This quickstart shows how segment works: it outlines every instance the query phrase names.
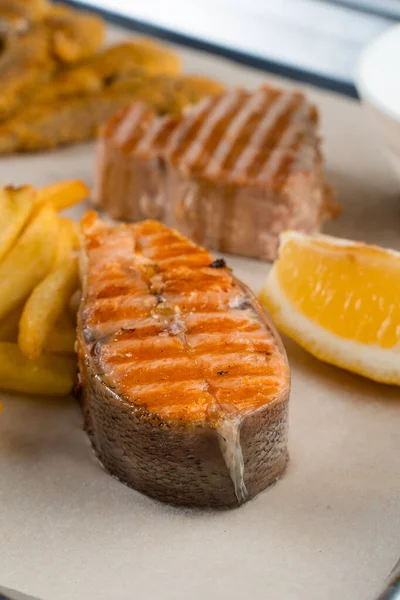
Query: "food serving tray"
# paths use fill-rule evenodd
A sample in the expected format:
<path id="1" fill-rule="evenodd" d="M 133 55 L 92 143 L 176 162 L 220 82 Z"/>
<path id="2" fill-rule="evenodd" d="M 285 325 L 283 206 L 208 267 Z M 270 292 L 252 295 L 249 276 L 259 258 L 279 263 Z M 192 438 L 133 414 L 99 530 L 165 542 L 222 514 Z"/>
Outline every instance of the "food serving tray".
<path id="1" fill-rule="evenodd" d="M 146 600 L 158 597 L 164 600 L 202 599 L 366 600 L 373 598 L 400 553 L 400 389 L 376 384 L 319 362 L 284 337 L 292 372 L 290 419 L 290 466 L 283 480 L 239 509 L 220 511 L 176 508 L 158 503 L 122 485 L 105 472 L 95 458 L 81 424 L 79 408 L 74 399 L 45 399 L 2 394 L 0 398 L 4 408 L 0 418 L 0 584 L 48 600 Z M 392 175 L 378 140 L 358 102 L 313 89 L 304 88 L 321 111 L 329 180 L 335 186 L 344 209 L 342 216 L 327 228 L 329 233 L 400 249 L 400 187 Z M 64 178 L 80 178 L 93 183 L 94 145 L 88 144 L 53 152 L 0 159 L 0 183 L 43 185 Z M 292 84 L 205 54 L 180 49 L 188 71 L 204 73 L 232 85 L 255 87 L 265 79 L 288 86 Z M 267 263 L 227 257 L 237 276 L 258 293 L 268 270 Z M 125 32 L 112 29 L 111 36 L 120 38 Z M 82 208 L 71 212 L 78 218 Z"/>

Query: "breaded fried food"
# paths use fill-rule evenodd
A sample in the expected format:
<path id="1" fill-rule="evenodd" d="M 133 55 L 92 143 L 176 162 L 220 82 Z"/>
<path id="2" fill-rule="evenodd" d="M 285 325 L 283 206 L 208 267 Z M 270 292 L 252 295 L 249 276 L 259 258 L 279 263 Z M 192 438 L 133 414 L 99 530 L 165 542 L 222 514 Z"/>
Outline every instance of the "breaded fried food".
<path id="1" fill-rule="evenodd" d="M 176 77 L 169 77 L 161 76 L 149 78 L 144 78 L 137 74 L 133 73 L 117 79 L 112 85 L 113 91 L 126 92 L 130 92 L 135 100 L 143 101 L 153 107 L 158 113 L 163 114 L 168 113 L 179 114 L 185 106 L 196 103 L 205 96 L 214 95 L 222 92 L 225 88 L 219 83 L 214 80 L 200 76 L 190 75 L 183 75 Z"/>
<path id="2" fill-rule="evenodd" d="M 48 88 L 44 85 L 50 81 L 52 76 L 63 65 L 87 59 L 100 49 L 104 39 L 105 31 L 103 21 L 97 17 L 57 5 L 49 5 L 43 0 L 33 0 L 32 6 L 25 0 L 21 0 L 21 7 L 26 6 L 26 18 L 30 25 L 24 34 L 6 36 L 3 51 L 0 55 L 0 121 L 14 114 L 25 102 L 27 98 L 31 100 L 38 91 L 44 89 L 44 96 L 48 95 L 53 84 Z M 96 74 L 91 71 L 82 71 L 80 66 L 78 71 L 71 76 L 75 82 L 73 87 L 74 91 L 85 84 L 89 86 L 91 92 L 99 90 L 101 86 L 92 84 Z M 61 81 L 55 85 L 65 95 L 64 88 L 70 86 L 70 81 Z M 39 23 L 34 22 L 34 15 L 44 17 Z M 5 0 L 0 0 L 0 11 L 2 2 L 6 5 Z M 57 90 L 52 96 L 58 97 Z M 33 21 L 29 21 L 31 14 Z M 32 9 L 36 6 L 36 12 Z"/>
<path id="3" fill-rule="evenodd" d="M 217 95 L 223 91 L 224 87 L 221 83 L 207 77 L 192 75 L 184 75 L 173 80 L 169 96 L 165 95 L 164 106 L 159 112 L 178 114 L 188 105 L 195 104 L 205 97 Z"/>
<path id="4" fill-rule="evenodd" d="M 82 96 L 95 93 L 100 92 L 104 87 L 102 78 L 90 67 L 83 64 L 55 73 L 48 83 L 39 87 L 31 96 L 31 102 L 35 104 L 48 104 L 63 98 Z"/>
<path id="5" fill-rule="evenodd" d="M 51 55 L 62 63 L 69 64 L 84 60 L 92 56 L 99 51 L 105 39 L 105 22 L 100 18 L 93 14 L 76 10 L 60 4 L 53 4 L 45 0 L 0 0 L 0 34 L 8 38 L 13 34 L 23 34 L 40 22 L 42 26 L 42 35 L 48 38 L 51 46 Z"/>
<path id="6" fill-rule="evenodd" d="M 98 55 L 93 57 L 88 63 L 103 79 L 110 79 L 141 70 L 145 73 L 153 76 L 162 74 L 171 76 L 176 75 L 181 71 L 181 59 L 177 54 L 165 46 L 147 38 L 138 38 L 123 42 L 105 50 Z"/>
<path id="7" fill-rule="evenodd" d="M 24 102 L 27 96 L 39 85 L 49 80 L 51 74 L 55 68 L 55 63 L 51 57 L 49 50 L 49 43 L 42 26 L 37 25 L 22 36 L 9 38 L 6 42 L 5 49 L 0 56 L 0 120 L 4 119 L 15 112 Z"/>
<path id="8" fill-rule="evenodd" d="M 0 59 L 0 153 L 41 150 L 90 139 L 96 136 L 100 126 L 116 112 L 136 100 L 143 100 L 160 113 L 179 113 L 185 105 L 197 102 L 206 95 L 218 93 L 223 89 L 221 85 L 207 78 L 192 76 L 180 77 L 181 61 L 178 55 L 167 47 L 148 38 L 128 40 L 100 51 L 105 35 L 105 23 L 96 16 L 43 0 L 11 0 L 10 4 L 23 8 L 30 28 L 23 34 L 6 38 L 6 48 Z M 7 0 L 0 0 L 0 19 L 2 5 L 7 6 Z"/>
<path id="9" fill-rule="evenodd" d="M 84 141 L 95 137 L 100 127 L 114 114 L 119 110 L 130 105 L 134 100 L 142 100 L 161 114 L 179 112 L 185 105 L 193 103 L 208 95 L 219 93 L 223 87 L 214 81 L 190 76 L 144 78 L 140 75 L 122 78 L 97 93 L 79 96 L 65 96 L 44 104 L 31 104 L 13 118 L 0 126 L 0 154 L 22 151 L 33 151 L 53 148 L 62 145 Z"/>
<path id="10" fill-rule="evenodd" d="M 0 0 L 0 35 L 4 35 L 19 34 L 27 31 L 31 24 L 41 21 L 49 11 L 51 6 L 47 0 Z"/>
<path id="11" fill-rule="evenodd" d="M 118 109 L 131 104 L 132 98 L 129 94 L 116 94 L 108 91 L 84 97 L 68 97 L 57 100 L 49 104 L 34 104 L 26 108 L 13 118 L 0 126 L 0 154 L 22 151 L 33 151 L 52 148 L 62 145 L 84 141 L 95 137 L 100 126 Z"/>
<path id="12" fill-rule="evenodd" d="M 74 10 L 68 7 L 56 4 L 58 5 L 52 5 L 51 9 L 45 17 L 44 23 L 49 33 L 52 52 L 56 59 L 63 63 L 68 64 L 75 63 L 79 61 L 87 59 L 100 50 L 105 38 L 105 23 L 101 18 L 89 13 Z"/>
<path id="13" fill-rule="evenodd" d="M 31 98 L 34 103 L 49 103 L 66 97 L 87 95 L 98 92 L 112 86 L 121 89 L 125 87 L 131 90 L 133 86 L 147 85 L 144 79 L 147 75 L 152 76 L 167 75 L 171 76 L 179 74 L 180 62 L 178 57 L 161 46 L 146 39 L 139 39 L 125 42 L 106 49 L 96 56 L 88 60 L 55 73 L 47 85 L 40 86 L 34 93 Z M 154 87 L 153 77 L 149 86 Z"/>

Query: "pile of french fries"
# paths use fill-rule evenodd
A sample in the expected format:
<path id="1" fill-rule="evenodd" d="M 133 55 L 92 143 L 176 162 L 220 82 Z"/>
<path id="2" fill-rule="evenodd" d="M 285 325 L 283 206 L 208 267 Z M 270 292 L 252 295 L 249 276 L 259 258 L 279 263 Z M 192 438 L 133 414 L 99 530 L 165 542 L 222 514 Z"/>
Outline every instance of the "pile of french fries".
<path id="1" fill-rule="evenodd" d="M 77 253 L 79 246 L 79 233 L 77 223 L 58 214 L 62 210 L 88 198 L 88 188 L 81 181 L 65 181 L 39 189 L 28 186 L 16 188 L 0 186 L 0 388 L 9 391 L 46 395 L 67 395 L 72 389 L 76 372 L 76 360 L 74 353 L 77 303 L 79 284 Z"/>

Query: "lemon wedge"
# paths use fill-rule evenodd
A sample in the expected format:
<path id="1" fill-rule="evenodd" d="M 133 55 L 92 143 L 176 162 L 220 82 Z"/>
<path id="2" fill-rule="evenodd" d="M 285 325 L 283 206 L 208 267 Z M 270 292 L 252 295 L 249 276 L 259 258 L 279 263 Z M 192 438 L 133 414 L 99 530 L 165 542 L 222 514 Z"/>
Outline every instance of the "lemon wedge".
<path id="1" fill-rule="evenodd" d="M 400 252 L 327 236 L 310 236 L 290 231 L 281 235 L 279 257 L 270 271 L 260 297 L 271 313 L 276 324 L 282 331 L 319 359 L 354 372 L 379 382 L 400 385 Z"/>

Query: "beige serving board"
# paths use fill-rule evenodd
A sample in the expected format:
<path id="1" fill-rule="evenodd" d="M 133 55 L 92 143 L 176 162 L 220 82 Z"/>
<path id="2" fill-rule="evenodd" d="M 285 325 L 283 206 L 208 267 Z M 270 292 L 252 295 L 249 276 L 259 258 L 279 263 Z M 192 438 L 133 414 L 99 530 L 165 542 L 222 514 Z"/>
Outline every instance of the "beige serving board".
<path id="1" fill-rule="evenodd" d="M 240 509 L 222 512 L 176 509 L 151 500 L 126 487 L 105 473 L 94 457 L 82 427 L 78 406 L 72 398 L 63 400 L 0 395 L 4 408 L 0 418 L 0 584 L 49 600 L 220 600 L 262 599 L 271 600 L 371 600 L 400 553 L 400 389 L 378 385 L 316 361 L 289 340 L 285 340 L 293 377 L 290 417 L 290 466 L 284 480 Z M 309 94 L 320 110 L 329 177 L 345 210 L 341 218 L 327 228 L 327 232 L 400 249 L 400 191 L 376 137 L 358 102 L 309 88 Z M 63 178 L 80 178 L 93 183 L 94 146 L 89 144 L 45 154 L 0 159 L 0 182 L 44 184 Z M 214 76 L 228 84 L 254 87 L 272 77 L 207 55 L 182 49 L 186 70 Z M 237 275 L 258 292 L 268 268 L 265 263 L 237 258 L 228 258 Z M 114 38 L 123 33 L 112 30 Z"/>

